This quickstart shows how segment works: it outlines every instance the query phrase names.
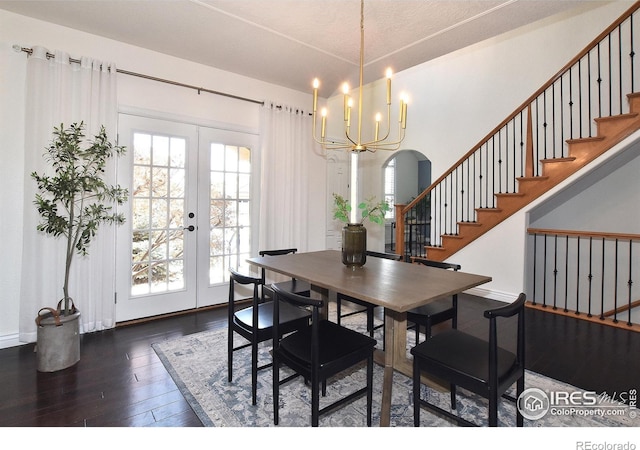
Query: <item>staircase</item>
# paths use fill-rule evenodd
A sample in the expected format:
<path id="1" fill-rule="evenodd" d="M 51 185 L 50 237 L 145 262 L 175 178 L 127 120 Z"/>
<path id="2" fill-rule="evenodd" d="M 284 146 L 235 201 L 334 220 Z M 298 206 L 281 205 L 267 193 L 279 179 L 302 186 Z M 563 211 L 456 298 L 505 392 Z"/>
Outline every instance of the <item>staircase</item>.
<path id="1" fill-rule="evenodd" d="M 496 193 L 496 207 L 476 209 L 476 222 L 457 222 L 458 233 L 454 235 L 443 235 L 441 246 L 426 246 L 428 258 L 443 261 L 551 189 L 570 176 L 586 166 L 634 132 L 640 129 L 640 93 L 629 94 L 630 113 L 596 119 L 598 134 L 594 137 L 568 140 L 568 157 L 541 159 L 542 167 L 540 176 L 517 177 L 518 189 L 517 193 Z"/>
<path id="2" fill-rule="evenodd" d="M 640 6 L 637 1 L 628 11 L 602 33 L 588 46 L 437 180 L 408 205 L 396 205 L 396 243 L 405 242 L 405 227 L 410 227 L 412 218 L 424 213 L 425 200 L 429 204 L 430 222 L 430 244 L 424 248 L 424 253 L 415 253 L 415 246 L 410 243 L 403 249 L 406 261 L 413 256 L 426 256 L 430 259 L 443 261 L 593 161 L 640 128 L 640 93 L 635 91 L 635 86 L 640 86 L 640 68 L 636 67 L 633 48 L 640 48 L 640 36 L 636 36 L 633 29 L 634 16 Z"/>

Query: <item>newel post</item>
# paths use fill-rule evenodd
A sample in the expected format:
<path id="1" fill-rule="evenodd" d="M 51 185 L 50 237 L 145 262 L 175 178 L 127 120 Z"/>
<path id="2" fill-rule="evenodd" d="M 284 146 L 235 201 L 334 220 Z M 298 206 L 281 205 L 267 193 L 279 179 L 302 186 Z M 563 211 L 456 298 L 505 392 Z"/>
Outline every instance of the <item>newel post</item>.
<path id="1" fill-rule="evenodd" d="M 526 152 L 525 161 L 525 177 L 530 178 L 534 177 L 534 168 L 533 145 L 532 116 L 531 109 L 531 104 L 527 108 L 527 122 L 526 141 L 525 154 Z"/>
<path id="2" fill-rule="evenodd" d="M 405 222 L 403 214 L 403 210 L 407 206 L 403 204 L 395 204 L 395 214 L 396 222 L 395 239 L 396 245 L 395 249 L 395 253 L 402 255 L 404 260 L 405 254 L 405 244 L 404 240 L 405 232 Z"/>

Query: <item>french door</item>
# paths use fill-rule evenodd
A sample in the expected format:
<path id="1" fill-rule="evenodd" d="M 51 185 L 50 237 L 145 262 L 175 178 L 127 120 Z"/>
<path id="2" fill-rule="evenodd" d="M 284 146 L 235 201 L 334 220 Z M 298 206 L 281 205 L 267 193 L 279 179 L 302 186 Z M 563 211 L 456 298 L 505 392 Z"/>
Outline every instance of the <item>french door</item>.
<path id="1" fill-rule="evenodd" d="M 257 211 L 259 167 L 257 153 L 257 139 L 255 135 L 125 114 L 119 116 L 119 143 L 127 147 L 126 157 L 121 159 L 118 170 L 119 184 L 129 187 L 129 201 L 125 207 L 126 223 L 118 229 L 117 260 L 117 295 L 116 316 L 118 321 L 130 320 L 226 302 L 228 298 L 228 267 L 246 269 L 245 260 L 252 254 L 252 243 L 257 242 Z"/>

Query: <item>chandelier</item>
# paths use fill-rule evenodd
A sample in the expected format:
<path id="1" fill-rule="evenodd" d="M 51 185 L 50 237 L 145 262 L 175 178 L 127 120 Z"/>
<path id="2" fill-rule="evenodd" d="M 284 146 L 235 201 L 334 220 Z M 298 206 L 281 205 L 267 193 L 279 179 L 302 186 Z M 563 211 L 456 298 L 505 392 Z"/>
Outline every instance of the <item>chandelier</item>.
<path id="1" fill-rule="evenodd" d="M 361 38 L 359 70 L 359 91 L 357 121 L 357 133 L 352 135 L 351 124 L 351 113 L 353 105 L 353 100 L 350 96 L 348 83 L 343 83 L 344 105 L 344 126 L 345 140 L 331 140 L 326 137 L 326 129 L 327 109 L 323 108 L 320 114 L 321 118 L 320 135 L 317 134 L 317 102 L 319 82 L 317 78 L 313 81 L 313 139 L 320 144 L 324 150 L 347 150 L 357 154 L 365 151 L 374 152 L 378 150 L 397 150 L 405 136 L 407 112 L 407 101 L 405 97 L 401 98 L 400 102 L 397 139 L 389 140 L 391 125 L 391 80 L 392 72 L 390 68 L 386 70 L 386 103 L 387 107 L 386 122 L 386 128 L 384 135 L 380 135 L 382 115 L 377 112 L 375 119 L 373 140 L 363 141 L 362 134 L 362 120 L 364 49 L 364 0 L 361 0 L 360 29 Z"/>

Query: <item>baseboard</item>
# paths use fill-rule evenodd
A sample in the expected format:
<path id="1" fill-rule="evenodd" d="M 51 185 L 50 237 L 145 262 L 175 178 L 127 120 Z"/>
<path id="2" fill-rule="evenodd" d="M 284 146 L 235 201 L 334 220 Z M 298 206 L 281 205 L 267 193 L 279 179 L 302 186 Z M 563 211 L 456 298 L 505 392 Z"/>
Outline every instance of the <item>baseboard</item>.
<path id="1" fill-rule="evenodd" d="M 19 341 L 19 336 L 16 332 L 16 334 L 6 335 L 0 336 L 0 349 L 8 348 L 21 345 L 25 345 L 25 343 Z"/>
<path id="2" fill-rule="evenodd" d="M 492 290 L 475 287 L 477 288 L 472 288 L 464 292 L 467 294 L 498 301 L 502 301 L 508 303 L 512 303 L 517 299 L 519 294 L 515 294 L 501 291 Z"/>

